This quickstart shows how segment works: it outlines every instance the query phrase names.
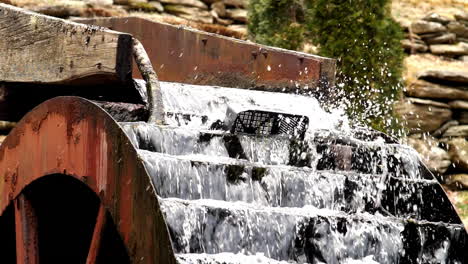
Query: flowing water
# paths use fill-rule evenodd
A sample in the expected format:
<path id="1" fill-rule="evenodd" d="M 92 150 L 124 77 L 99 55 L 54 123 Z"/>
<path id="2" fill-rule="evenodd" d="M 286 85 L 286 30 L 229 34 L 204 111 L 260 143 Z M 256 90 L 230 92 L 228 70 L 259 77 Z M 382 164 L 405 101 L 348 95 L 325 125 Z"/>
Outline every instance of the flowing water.
<path id="1" fill-rule="evenodd" d="M 362 129 L 350 129 L 340 115 L 324 112 L 315 99 L 305 96 L 161 82 L 167 125 L 160 126 L 143 123 L 120 123 L 139 152 L 151 177 L 167 222 L 178 261 L 183 264 L 202 263 L 467 263 L 467 234 L 440 186 L 420 161 L 415 151 L 382 134 Z M 281 135 L 260 135 L 232 133 L 220 124 L 226 123 L 230 115 L 245 110 L 265 111 L 306 116 L 309 121 L 308 129 L 302 137 Z"/>

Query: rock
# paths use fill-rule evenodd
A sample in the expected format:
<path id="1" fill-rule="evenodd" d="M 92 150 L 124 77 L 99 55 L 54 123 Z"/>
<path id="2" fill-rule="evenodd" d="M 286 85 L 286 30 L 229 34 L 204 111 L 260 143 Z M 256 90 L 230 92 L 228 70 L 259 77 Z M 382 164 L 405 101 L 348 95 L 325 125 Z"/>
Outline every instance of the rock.
<path id="1" fill-rule="evenodd" d="M 137 4 L 148 3 L 148 0 L 114 0 L 114 4 L 119 5 L 133 5 Z"/>
<path id="2" fill-rule="evenodd" d="M 466 26 L 468 26 L 468 21 L 463 20 L 459 20 L 457 21 L 465 25 Z"/>
<path id="3" fill-rule="evenodd" d="M 434 173 L 442 174 L 446 172 L 447 168 L 451 165 L 451 161 L 448 152 L 438 146 L 439 142 L 430 136 L 423 139 L 408 138 L 408 144 L 414 148 L 420 155 L 424 163 L 428 168 L 430 170 Z"/>
<path id="4" fill-rule="evenodd" d="M 461 42 L 468 43 L 468 38 L 465 38 L 457 37 L 457 41 Z"/>
<path id="5" fill-rule="evenodd" d="M 232 25 L 228 26 L 228 29 L 235 31 L 242 35 L 246 36 L 248 32 L 247 30 L 247 26 L 245 25 Z"/>
<path id="6" fill-rule="evenodd" d="M 68 6 L 56 5 L 46 5 L 44 6 L 34 7 L 30 9 L 31 11 L 46 15 L 55 17 L 60 18 L 67 18 L 71 16 L 83 16 L 84 13 L 82 8 L 77 8 Z"/>
<path id="7" fill-rule="evenodd" d="M 213 22 L 213 18 L 210 13 L 209 11 L 200 9 L 195 7 L 190 7 L 182 5 L 166 5 L 164 6 L 165 12 L 176 15 L 182 18 L 193 21 L 200 22 L 207 24 L 212 24 Z"/>
<path id="8" fill-rule="evenodd" d="M 460 126 L 455 126 L 451 127 L 444 133 L 443 137 L 464 137 L 468 136 L 468 125 L 458 125 Z M 468 163 L 468 160 L 467 161 Z"/>
<path id="9" fill-rule="evenodd" d="M 432 136 L 437 137 L 439 137 L 443 135 L 447 129 L 453 126 L 458 126 L 459 124 L 460 123 L 456 120 L 451 120 L 442 125 L 442 126 L 432 133 Z"/>
<path id="10" fill-rule="evenodd" d="M 215 22 L 221 25 L 228 26 L 228 25 L 232 25 L 234 22 L 233 20 L 224 18 L 218 18 L 220 17 L 216 18 L 215 17 Z"/>
<path id="11" fill-rule="evenodd" d="M 223 3 L 228 6 L 231 6 L 239 8 L 246 8 L 248 5 L 248 0 L 223 0 Z"/>
<path id="12" fill-rule="evenodd" d="M 236 21 L 242 22 L 245 23 L 247 22 L 247 10 L 243 9 L 227 9 L 226 12 L 226 17 L 227 17 Z"/>
<path id="13" fill-rule="evenodd" d="M 461 85 L 468 85 L 468 71 L 457 71 L 435 70 L 429 70 L 421 73 L 418 76 L 419 79 L 438 83 L 450 83 L 458 86 Z"/>
<path id="14" fill-rule="evenodd" d="M 459 42 L 458 44 L 452 45 L 444 44 L 434 45 L 430 45 L 431 54 L 432 53 L 436 55 L 455 56 L 468 55 L 468 44 L 463 42 Z"/>
<path id="15" fill-rule="evenodd" d="M 417 81 L 413 83 L 408 87 L 406 89 L 405 94 L 409 96 L 422 98 L 443 99 L 457 100 L 458 99 L 468 100 L 468 91 L 438 84 L 425 81 L 421 80 L 417 80 Z"/>
<path id="16" fill-rule="evenodd" d="M 446 27 L 439 23 L 421 20 L 413 22 L 410 26 L 410 29 L 412 33 L 419 34 L 427 33 L 440 32 L 446 31 L 447 29 Z"/>
<path id="17" fill-rule="evenodd" d="M 406 33 L 405 34 L 405 38 L 411 40 L 411 39 L 416 40 L 421 40 L 421 37 L 420 36 L 416 34 L 412 34 L 408 32 Z"/>
<path id="18" fill-rule="evenodd" d="M 448 121 L 452 119 L 452 112 L 449 108 L 435 106 L 426 104 L 420 104 L 412 103 L 408 100 L 404 100 L 395 106 L 395 111 L 406 123 L 411 133 L 432 132 L 436 130 L 443 124 Z"/>
<path id="19" fill-rule="evenodd" d="M 468 142 L 463 138 L 453 138 L 448 142 L 449 150 L 448 152 L 450 156 L 452 162 L 456 169 L 468 170 Z"/>
<path id="20" fill-rule="evenodd" d="M 448 17 L 443 16 L 436 13 L 431 13 L 427 15 L 423 18 L 423 20 L 432 22 L 436 22 L 445 25 L 452 21 L 453 20 Z"/>
<path id="21" fill-rule="evenodd" d="M 193 7 L 195 7 L 206 10 L 208 9 L 208 6 L 206 4 L 199 0 L 160 0 L 160 2 L 164 4 L 179 5 Z M 187 15 L 192 15 L 196 16 L 195 12 Z"/>
<path id="22" fill-rule="evenodd" d="M 218 2 L 214 2 L 216 3 L 211 4 L 211 7 L 212 11 L 216 13 L 216 18 L 223 17 L 227 16 L 226 15 L 226 8 L 224 3 L 220 1 Z"/>
<path id="23" fill-rule="evenodd" d="M 83 0 L 83 2 L 94 5 L 107 6 L 111 6 L 113 4 L 113 0 Z"/>
<path id="24" fill-rule="evenodd" d="M 4 121 L 0 121 L 0 131 L 1 133 L 5 133 L 5 132 L 7 133 L 16 126 L 16 122 Z"/>
<path id="25" fill-rule="evenodd" d="M 457 118 L 461 125 L 462 124 L 468 124 L 468 111 L 463 111 L 458 113 L 458 118 Z"/>
<path id="26" fill-rule="evenodd" d="M 201 0 L 208 5 L 212 5 L 211 4 L 222 0 Z"/>
<path id="27" fill-rule="evenodd" d="M 162 4 L 159 2 L 156 1 L 152 1 L 147 4 L 151 5 L 156 11 L 160 12 L 164 12 L 164 8 Z"/>
<path id="28" fill-rule="evenodd" d="M 457 190 L 468 190 L 468 174 L 452 174 L 454 175 L 450 175 L 446 176 L 445 183 L 447 185 L 451 188 Z"/>
<path id="29" fill-rule="evenodd" d="M 116 16 L 119 17 L 124 16 L 128 16 L 128 13 L 122 8 L 99 7 L 98 7 L 93 7 L 89 8 L 85 8 L 80 16 L 85 17 L 112 17 Z"/>
<path id="30" fill-rule="evenodd" d="M 144 3 L 139 3 L 133 2 L 128 5 L 128 9 L 131 10 L 136 10 L 146 12 L 160 12 L 160 13 L 164 11 L 164 7 L 163 6 L 160 2 L 154 1 L 150 2 Z"/>
<path id="31" fill-rule="evenodd" d="M 185 19 L 206 24 L 212 24 L 214 23 L 214 19 L 211 15 L 209 16 L 208 16 L 205 14 L 201 16 L 202 15 L 192 14 L 180 14 L 176 16 L 178 16 Z"/>
<path id="32" fill-rule="evenodd" d="M 456 109 L 461 109 L 468 110 L 468 101 L 458 100 L 454 100 L 456 101 L 452 101 L 447 104 L 449 104 L 451 108 Z"/>
<path id="33" fill-rule="evenodd" d="M 0 144 L 3 143 L 4 139 L 5 141 L 6 136 L 4 135 L 0 135 Z"/>
<path id="34" fill-rule="evenodd" d="M 468 12 L 462 12 L 454 15 L 455 19 L 462 21 L 468 21 Z"/>
<path id="35" fill-rule="evenodd" d="M 438 37 L 446 33 L 447 32 L 438 32 L 434 33 L 431 33 L 419 34 L 420 39 L 425 39 Z"/>
<path id="36" fill-rule="evenodd" d="M 415 134 L 410 134 L 406 137 L 416 139 L 421 139 L 425 137 L 426 135 L 427 134 L 417 133 L 413 133 Z"/>
<path id="37" fill-rule="evenodd" d="M 447 26 L 448 31 L 455 34 L 459 37 L 468 38 L 468 26 L 464 25 L 464 24 L 457 21 L 452 21 L 454 22 L 450 22 Z"/>
<path id="38" fill-rule="evenodd" d="M 434 106 L 444 108 L 450 108 L 450 106 L 448 104 L 431 100 L 416 98 L 411 98 L 410 97 L 406 98 L 410 103 L 417 104 Z"/>
<path id="39" fill-rule="evenodd" d="M 449 43 L 451 44 L 455 43 L 457 38 L 455 34 L 453 33 L 447 33 L 435 37 L 429 38 L 424 38 L 424 41 L 428 44 L 445 44 Z"/>
<path id="40" fill-rule="evenodd" d="M 408 39 L 403 39 L 401 42 L 402 46 L 406 51 L 413 52 L 425 52 L 428 50 L 428 46 L 424 43 L 416 42 L 417 41 L 412 41 Z"/>
<path id="41" fill-rule="evenodd" d="M 468 55 L 464 55 L 466 56 L 462 56 L 458 59 L 464 62 L 468 62 Z"/>

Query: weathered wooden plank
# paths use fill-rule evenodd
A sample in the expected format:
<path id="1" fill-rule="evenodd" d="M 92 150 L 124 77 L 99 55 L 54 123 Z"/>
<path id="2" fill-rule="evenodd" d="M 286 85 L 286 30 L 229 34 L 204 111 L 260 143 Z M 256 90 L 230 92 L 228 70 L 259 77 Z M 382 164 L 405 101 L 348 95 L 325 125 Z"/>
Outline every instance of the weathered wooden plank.
<path id="1" fill-rule="evenodd" d="M 132 35 L 105 29 L 101 27 L 85 25 L 46 16 L 27 11 L 5 4 L 0 4 L 0 81 L 9 82 L 55 83 L 66 84 L 93 84 L 114 82 L 119 83 L 125 82 L 131 79 L 132 45 Z"/>
<path id="2" fill-rule="evenodd" d="M 295 92 L 299 88 L 309 88 L 303 91 L 316 91 L 322 101 L 327 97 L 333 97 L 333 90 L 335 79 L 335 60 L 299 52 L 290 51 L 238 40 L 187 28 L 160 23 L 136 17 L 116 18 L 106 18 L 76 19 L 77 22 L 102 26 L 115 30 L 130 33 L 143 44 L 158 76 L 159 80 L 164 81 L 206 85 L 216 85 L 230 87 L 266 90 L 282 92 Z M 134 69 L 134 78 L 140 78 L 140 73 Z"/>
<path id="3" fill-rule="evenodd" d="M 101 203 L 98 213 L 90 246 L 87 257 L 86 264 L 95 264 L 97 261 L 102 242 L 103 235 L 106 225 L 106 210 L 105 208 Z"/>

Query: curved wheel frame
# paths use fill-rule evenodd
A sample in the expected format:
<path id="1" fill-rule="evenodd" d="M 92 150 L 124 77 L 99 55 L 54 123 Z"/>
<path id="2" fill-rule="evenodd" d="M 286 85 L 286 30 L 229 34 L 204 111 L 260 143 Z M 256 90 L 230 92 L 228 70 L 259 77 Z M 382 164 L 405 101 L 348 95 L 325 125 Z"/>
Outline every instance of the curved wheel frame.
<path id="1" fill-rule="evenodd" d="M 0 146 L 0 216 L 4 213 L 9 203 L 15 203 L 15 222 L 17 253 L 17 263 L 36 263 L 37 245 L 34 215 L 30 209 L 30 204 L 21 191 L 34 181 L 48 175 L 59 174 L 71 176 L 86 184 L 100 199 L 101 203 L 88 258 L 92 264 L 92 251 L 99 247 L 99 232 L 105 209 L 109 212 L 126 247 L 132 263 L 176 263 L 166 223 L 160 209 L 156 194 L 150 178 L 137 154 L 136 150 L 118 124 L 101 108 L 88 100 L 77 97 L 57 97 L 38 106 L 23 118 Z"/>

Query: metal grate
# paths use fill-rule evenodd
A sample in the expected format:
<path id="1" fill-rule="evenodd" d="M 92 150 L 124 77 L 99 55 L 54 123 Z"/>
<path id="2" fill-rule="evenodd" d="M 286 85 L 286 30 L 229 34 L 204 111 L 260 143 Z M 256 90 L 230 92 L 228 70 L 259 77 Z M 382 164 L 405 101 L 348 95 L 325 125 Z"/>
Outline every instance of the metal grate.
<path id="1" fill-rule="evenodd" d="M 236 118 L 232 127 L 231 132 L 236 133 L 242 133 L 262 135 L 278 135 L 276 134 L 302 137 L 307 129 L 309 120 L 306 116 L 293 115 L 289 114 L 283 114 L 272 112 L 248 110 L 239 113 Z"/>

